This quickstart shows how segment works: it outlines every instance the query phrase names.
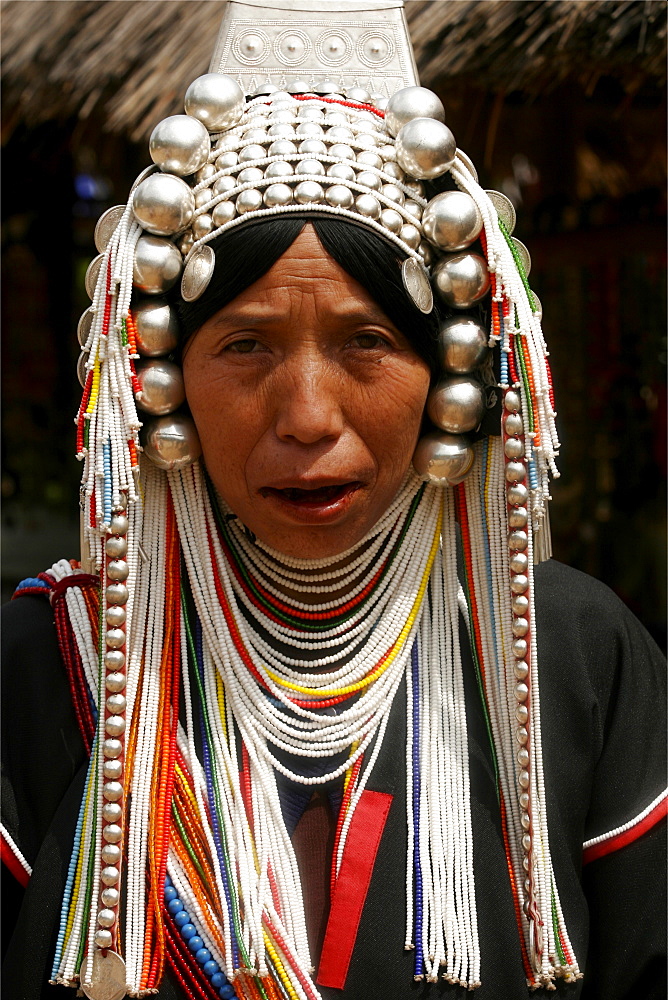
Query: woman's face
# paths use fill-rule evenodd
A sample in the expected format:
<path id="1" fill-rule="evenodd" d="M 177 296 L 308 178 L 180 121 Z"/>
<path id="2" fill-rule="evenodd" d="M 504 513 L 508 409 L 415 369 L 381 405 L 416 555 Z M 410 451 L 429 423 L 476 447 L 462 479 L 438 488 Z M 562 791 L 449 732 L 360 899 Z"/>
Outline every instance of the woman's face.
<path id="1" fill-rule="evenodd" d="M 293 244 L 264 276 L 209 319 L 186 344 L 183 367 L 187 399 L 200 435 L 206 467 L 216 488 L 238 517 L 264 543 L 294 558 L 322 558 L 339 554 L 358 542 L 382 515 L 403 481 L 417 440 L 430 379 L 429 368 L 363 287 L 326 254 L 311 226 L 307 225 Z"/>

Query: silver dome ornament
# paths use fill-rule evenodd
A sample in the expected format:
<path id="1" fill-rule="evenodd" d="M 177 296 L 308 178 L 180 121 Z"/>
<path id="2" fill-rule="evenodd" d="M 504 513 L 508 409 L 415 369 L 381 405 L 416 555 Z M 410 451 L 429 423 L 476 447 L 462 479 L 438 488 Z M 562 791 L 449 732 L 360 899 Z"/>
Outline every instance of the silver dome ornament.
<path id="1" fill-rule="evenodd" d="M 330 206 L 338 208 L 350 209 L 354 202 L 354 196 L 351 190 L 344 185 L 334 185 L 328 188 L 325 193 L 325 199 Z"/>
<path id="2" fill-rule="evenodd" d="M 235 166 L 238 162 L 238 152 L 230 150 L 219 155 L 216 160 L 215 163 L 216 170 L 223 170 Z"/>
<path id="3" fill-rule="evenodd" d="M 207 163 L 210 150 L 210 142 L 208 133 L 204 125 L 195 118 L 187 115 L 172 115 L 158 123 L 151 134 L 149 142 L 149 152 L 154 163 L 163 171 L 182 176 L 192 175 Z"/>
<path id="4" fill-rule="evenodd" d="M 437 95 L 428 89 L 418 86 L 410 86 L 398 90 L 389 98 L 385 111 L 385 125 L 390 134 L 396 137 L 403 126 L 413 119 L 420 118 L 434 119 L 441 123 L 445 123 L 445 109 Z"/>
<path id="5" fill-rule="evenodd" d="M 382 184 L 380 177 L 374 171 L 364 170 L 359 173 L 357 177 L 357 183 L 374 191 L 380 191 Z"/>
<path id="6" fill-rule="evenodd" d="M 442 175 L 453 162 L 456 151 L 456 144 L 453 134 L 445 124 L 430 118 L 415 118 L 402 127 L 396 138 L 396 155 L 398 164 L 415 179 L 432 179 Z"/>
<path id="7" fill-rule="evenodd" d="M 199 240 L 207 236 L 213 230 L 213 222 L 212 218 L 209 214 L 205 213 L 198 216 L 193 220 L 192 227 L 192 233 L 195 241 Z"/>
<path id="8" fill-rule="evenodd" d="M 474 460 L 474 451 L 466 437 L 446 434 L 439 431 L 432 431 L 420 438 L 413 456 L 413 466 L 418 475 L 424 480 L 440 485 L 456 485 L 462 481 L 471 470 Z"/>
<path id="9" fill-rule="evenodd" d="M 170 174 L 156 173 L 146 178 L 135 190 L 132 201 L 133 212 L 140 225 L 149 232 L 158 236 L 168 236 L 178 233 L 189 225 L 193 217 L 195 206 L 192 191 L 186 182 L 177 176 Z"/>
<path id="10" fill-rule="evenodd" d="M 524 276 L 526 277 L 530 274 L 531 268 L 531 259 L 530 254 L 527 248 L 520 240 L 515 237 L 511 237 L 511 242 L 519 259 L 524 272 Z"/>
<path id="11" fill-rule="evenodd" d="M 278 160 L 268 164 L 264 172 L 264 176 L 268 178 L 290 176 L 294 174 L 294 169 L 291 163 L 282 160 Z"/>
<path id="12" fill-rule="evenodd" d="M 213 184 L 212 190 L 213 190 L 215 196 L 226 194 L 238 186 L 236 179 L 228 175 L 218 178 Z"/>
<path id="13" fill-rule="evenodd" d="M 504 194 L 495 190 L 486 190 L 485 192 L 494 206 L 500 221 L 502 222 L 508 234 L 512 234 L 516 223 L 516 210 L 511 200 Z"/>
<path id="14" fill-rule="evenodd" d="M 298 153 L 309 156 L 317 156 L 326 155 L 327 151 L 327 146 L 322 140 L 315 138 L 308 138 L 300 141 L 298 148 Z"/>
<path id="15" fill-rule="evenodd" d="M 250 183 L 255 184 L 264 179 L 264 171 L 258 167 L 247 167 L 242 169 L 237 176 L 237 184 L 245 184 Z"/>
<path id="16" fill-rule="evenodd" d="M 410 257 L 403 260 L 401 272 L 404 288 L 417 308 L 424 314 L 430 314 L 433 308 L 433 295 L 428 275 L 425 269 L 415 258 Z"/>
<path id="17" fill-rule="evenodd" d="M 401 227 L 398 235 L 401 240 L 413 250 L 417 250 L 421 241 L 421 234 L 417 227 L 411 224 L 406 224 Z"/>
<path id="18" fill-rule="evenodd" d="M 125 212 L 125 206 L 120 205 L 109 208 L 100 216 L 95 227 L 94 236 L 94 243 L 99 253 L 104 253 L 113 235 Z"/>
<path id="19" fill-rule="evenodd" d="M 490 286 L 490 278 L 484 258 L 476 254 L 469 253 L 443 257 L 433 268 L 432 277 L 439 295 L 446 304 L 456 309 L 467 309 L 486 295 Z"/>
<path id="20" fill-rule="evenodd" d="M 333 177 L 338 179 L 350 181 L 355 179 L 355 172 L 352 166 L 347 163 L 334 163 L 327 168 L 327 176 Z"/>
<path id="21" fill-rule="evenodd" d="M 356 157 L 356 162 L 363 165 L 375 167 L 377 169 L 383 169 L 383 160 L 373 149 L 364 149 L 359 152 Z"/>
<path id="22" fill-rule="evenodd" d="M 388 208 L 383 208 L 381 211 L 380 221 L 383 227 L 396 234 L 398 234 L 404 224 L 403 218 L 396 210 Z"/>
<path id="23" fill-rule="evenodd" d="M 230 201 L 224 201 L 217 204 L 212 211 L 212 218 L 213 226 L 217 228 L 232 220 L 237 214 L 234 202 Z"/>
<path id="24" fill-rule="evenodd" d="M 377 199 L 371 194 L 359 194 L 355 199 L 355 211 L 361 215 L 376 220 L 380 219 L 381 211 L 381 206 Z"/>
<path id="25" fill-rule="evenodd" d="M 286 156 L 297 152 L 297 145 L 289 139 L 280 138 L 270 144 L 268 151 L 268 156 Z"/>
<path id="26" fill-rule="evenodd" d="M 178 247 L 183 257 L 185 258 L 192 248 L 195 240 L 191 231 L 187 231 L 178 239 Z"/>
<path id="27" fill-rule="evenodd" d="M 371 95 L 367 90 L 361 87 L 353 87 L 346 90 L 346 99 L 352 102 L 364 104 L 369 104 L 371 100 Z"/>
<path id="28" fill-rule="evenodd" d="M 455 251 L 467 248 L 480 234 L 483 224 L 482 216 L 473 198 L 467 193 L 460 191 L 447 191 L 435 196 L 427 205 L 423 212 L 422 223 L 425 235 L 434 246 L 446 251 Z"/>
<path id="29" fill-rule="evenodd" d="M 186 263 L 181 283 L 181 294 L 184 301 L 189 302 L 197 300 L 207 288 L 215 269 L 216 257 L 211 245 L 205 244 L 194 251 Z"/>
<path id="30" fill-rule="evenodd" d="M 158 467 L 164 470 L 179 469 L 190 465 L 198 459 L 201 453 L 201 447 L 195 424 L 189 416 L 180 413 L 158 418 L 147 425 L 143 435 L 143 445 L 146 456 Z"/>
<path id="31" fill-rule="evenodd" d="M 87 268 L 84 281 L 86 292 L 91 300 L 93 301 L 100 272 L 105 254 L 101 253 L 93 259 Z"/>
<path id="32" fill-rule="evenodd" d="M 268 96 L 278 91 L 280 89 L 275 85 L 268 82 L 256 86 L 251 96 L 253 97 Z"/>
<path id="33" fill-rule="evenodd" d="M 182 257 L 176 246 L 168 240 L 148 235 L 142 235 L 136 243 L 133 273 L 133 284 L 139 290 L 147 294 L 161 294 L 169 290 L 175 283 L 181 274 L 182 266 Z"/>
<path id="34" fill-rule="evenodd" d="M 441 324 L 438 337 L 439 359 L 442 366 L 448 373 L 462 375 L 471 372 L 481 364 L 488 352 L 488 337 L 484 328 L 470 317 L 454 317 Z"/>
<path id="35" fill-rule="evenodd" d="M 179 366 L 172 362 L 162 359 L 147 359 L 137 363 L 136 367 L 140 390 L 136 394 L 137 405 L 140 409 L 154 416 L 162 416 L 173 412 L 185 401 L 185 392 L 182 372 Z"/>
<path id="36" fill-rule="evenodd" d="M 325 168 L 319 160 L 311 159 L 305 159 L 297 163 L 295 170 L 295 174 L 302 174 L 320 176 L 325 176 Z"/>
<path id="37" fill-rule="evenodd" d="M 262 207 L 262 193 L 256 189 L 251 188 L 243 191 L 238 195 L 236 202 L 236 209 L 238 214 L 241 215 L 252 211 L 256 211 Z"/>
<path id="38" fill-rule="evenodd" d="M 200 209 L 206 206 L 209 202 L 213 200 L 213 193 L 211 188 L 205 188 L 198 192 L 194 195 L 195 201 L 195 208 Z"/>
<path id="39" fill-rule="evenodd" d="M 318 182 L 312 181 L 303 181 L 295 187 L 294 195 L 295 201 L 300 204 L 321 203 L 324 199 L 324 191 L 322 187 Z"/>
<path id="40" fill-rule="evenodd" d="M 292 189 L 288 184 L 282 183 L 274 183 L 265 189 L 263 197 L 264 203 L 267 208 L 271 208 L 288 205 L 292 202 Z"/>
<path id="41" fill-rule="evenodd" d="M 209 73 L 196 78 L 187 89 L 184 102 L 186 114 L 198 119 L 209 132 L 218 132 L 229 128 L 237 123 L 242 117 L 245 106 L 245 97 L 242 89 L 232 77 L 217 73 Z"/>
<path id="42" fill-rule="evenodd" d="M 265 158 L 266 155 L 264 147 L 256 143 L 252 143 L 239 151 L 239 161 L 240 163 L 253 161 Z"/>
<path id="43" fill-rule="evenodd" d="M 456 377 L 443 380 L 430 391 L 427 402 L 427 413 L 434 424 L 442 430 L 452 434 L 463 434 L 474 430 L 478 427 L 484 413 L 485 405 L 484 395 L 481 386 L 475 381 L 462 377 Z"/>
<path id="44" fill-rule="evenodd" d="M 133 310 L 133 314 L 136 330 L 136 340 L 139 353 L 148 357 L 159 357 L 167 354 L 174 350 L 177 345 L 179 333 L 177 314 L 167 302 L 150 300 L 137 304 Z"/>
<path id="45" fill-rule="evenodd" d="M 286 92 L 292 95 L 295 94 L 303 94 L 308 92 L 309 83 L 302 79 L 295 79 L 288 82 L 285 88 Z"/>
<path id="46" fill-rule="evenodd" d="M 336 142 L 331 146 L 329 152 L 331 156 L 341 160 L 355 160 L 356 155 L 351 146 L 345 143 Z"/>

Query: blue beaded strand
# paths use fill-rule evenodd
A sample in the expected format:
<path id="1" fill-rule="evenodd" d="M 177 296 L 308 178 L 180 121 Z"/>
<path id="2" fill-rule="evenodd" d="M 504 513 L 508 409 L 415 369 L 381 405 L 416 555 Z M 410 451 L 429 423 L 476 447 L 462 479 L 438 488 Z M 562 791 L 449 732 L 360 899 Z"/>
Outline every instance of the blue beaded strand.
<path id="1" fill-rule="evenodd" d="M 212 957 L 211 953 L 204 945 L 202 937 L 197 933 L 197 929 L 171 881 L 170 877 L 166 874 L 164 894 L 166 907 L 185 942 L 207 978 L 222 1000 L 238 1000 L 234 988 L 222 971 L 219 965 Z"/>
<path id="2" fill-rule="evenodd" d="M 104 501 L 104 513 L 103 518 L 105 524 L 110 524 L 112 516 L 112 500 L 113 490 L 111 460 L 111 443 L 109 438 L 104 444 L 103 449 L 104 487 L 103 491 Z"/>

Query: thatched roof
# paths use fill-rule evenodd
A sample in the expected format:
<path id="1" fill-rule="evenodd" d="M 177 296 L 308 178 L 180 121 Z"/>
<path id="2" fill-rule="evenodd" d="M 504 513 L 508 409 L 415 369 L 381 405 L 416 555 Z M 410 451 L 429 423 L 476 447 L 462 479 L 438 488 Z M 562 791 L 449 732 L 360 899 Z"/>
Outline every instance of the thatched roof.
<path id="1" fill-rule="evenodd" d="M 140 138 L 161 118 L 177 109 L 191 80 L 207 69 L 221 19 L 221 4 L 208 0 L 4 0 L 1 5 L 5 134 L 21 121 L 29 125 L 74 114 L 83 119 L 103 113 L 105 128 Z M 666 5 L 659 0 L 407 0 L 406 7 L 422 83 L 433 86 L 466 81 L 492 91 L 524 90 L 536 96 L 569 77 L 591 89 L 600 75 L 614 75 L 631 94 L 648 82 L 665 85 Z"/>

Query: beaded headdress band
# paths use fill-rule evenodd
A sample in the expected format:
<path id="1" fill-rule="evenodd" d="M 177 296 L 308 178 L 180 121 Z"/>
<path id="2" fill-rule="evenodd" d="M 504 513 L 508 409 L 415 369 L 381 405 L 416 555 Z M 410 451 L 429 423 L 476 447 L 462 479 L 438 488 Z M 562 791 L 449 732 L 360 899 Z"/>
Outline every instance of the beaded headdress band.
<path id="1" fill-rule="evenodd" d="M 552 392 L 538 302 L 528 286 L 529 253 L 512 235 L 515 211 L 503 194 L 482 191 L 469 158 L 458 149 L 437 96 L 418 86 L 400 0 L 346 4 L 339 23 L 331 4 L 324 15 L 310 0 L 274 0 L 268 13 L 257 0 L 229 3 L 211 71 L 188 87 L 184 113 L 158 124 L 149 140 L 153 165 L 138 177 L 127 205 L 108 210 L 96 227 L 97 257 L 86 274 L 92 305 L 80 322 L 82 401 L 77 420 L 77 451 L 84 464 L 82 487 L 82 568 L 103 578 L 99 665 L 90 627 L 74 630 L 89 691 L 99 707 L 91 768 L 72 865 L 90 873 L 86 898 L 69 883 L 53 980 L 74 985 L 82 958 L 81 986 L 92 1000 L 107 995 L 100 983 L 113 981 L 134 997 L 156 990 L 163 959 L 151 961 L 149 942 L 164 955 L 165 933 L 160 912 L 197 913 L 189 940 L 201 944 L 200 966 L 222 995 L 318 997 L 303 960 L 298 903 L 293 914 L 295 940 L 271 918 L 245 911 L 252 948 L 240 962 L 232 925 L 218 924 L 196 892 L 186 909 L 187 879 L 178 891 L 166 880 L 169 818 L 140 804 L 138 766 L 196 802 L 184 771 L 190 765 L 195 791 L 201 768 L 168 720 L 175 676 L 186 641 L 184 618 L 165 625 L 165 614 L 178 613 L 179 593 L 155 581 L 183 546 L 201 626 L 225 589 L 197 579 L 196 538 L 187 524 L 195 506 L 212 519 L 199 472 L 200 447 L 193 421 L 180 408 L 186 399 L 180 369 L 168 356 L 178 344 L 178 323 L 165 294 L 179 283 L 183 301 L 195 301 L 205 290 L 216 265 L 211 240 L 253 220 L 306 212 L 333 215 L 376 232 L 403 253 L 403 286 L 417 308 L 429 314 L 435 294 L 454 315 L 440 326 L 439 349 L 444 375 L 430 393 L 427 410 L 434 427 L 418 443 L 413 464 L 426 489 L 409 477 L 405 538 L 426 538 L 413 607 L 387 661 L 406 666 L 397 653 L 426 621 L 421 602 L 433 566 L 455 574 L 453 521 L 459 522 L 465 555 L 466 613 L 498 767 L 503 829 L 528 986 L 536 987 L 579 975 L 562 916 L 550 858 L 542 767 L 532 567 L 550 554 L 547 502 L 557 446 Z M 479 969 L 472 877 L 464 922 L 468 964 L 446 943 L 436 959 L 409 919 L 407 946 L 416 947 L 416 977 L 434 980 L 441 964 L 449 981 L 477 985 Z M 491 350 L 498 352 L 501 435 L 472 443 L 484 412 Z M 140 860 L 128 859 L 125 970 L 120 955 L 122 844 L 128 837 Z M 263 562 L 239 534 L 210 520 L 209 532 L 221 531 L 221 552 Z M 347 824 L 364 786 L 355 764 L 372 733 L 351 749 Z M 416 641 L 410 695 L 417 707 L 425 697 Z M 240 724 L 220 685 L 208 701 L 219 699 L 222 726 Z M 466 312 L 489 296 L 490 329 Z M 162 745 L 142 750 L 143 731 L 167 732 Z M 458 650 L 456 607 L 453 620 L 438 625 Z M 149 910 L 139 920 L 133 894 L 145 893 Z M 427 498 L 430 514 L 415 515 L 414 496 Z M 307 700 L 290 702 L 302 711 L 316 689 L 297 687 Z M 419 833 L 410 823 L 412 848 L 419 856 Z M 272 993 L 268 984 L 283 978 L 286 991 Z M 351 6 L 359 10 L 360 22 L 350 27 Z M 435 182 L 438 193 L 427 199 L 425 185 Z M 374 669 L 355 691 L 380 676 Z"/>

